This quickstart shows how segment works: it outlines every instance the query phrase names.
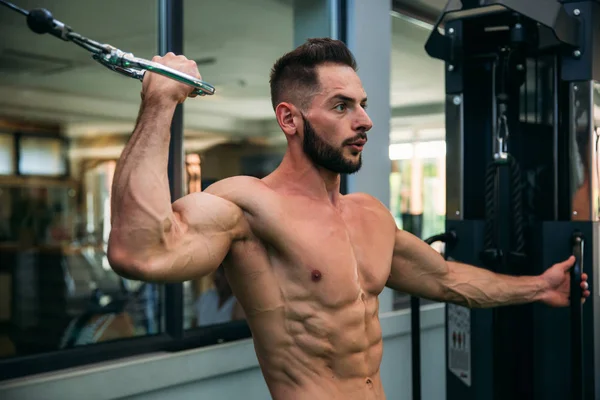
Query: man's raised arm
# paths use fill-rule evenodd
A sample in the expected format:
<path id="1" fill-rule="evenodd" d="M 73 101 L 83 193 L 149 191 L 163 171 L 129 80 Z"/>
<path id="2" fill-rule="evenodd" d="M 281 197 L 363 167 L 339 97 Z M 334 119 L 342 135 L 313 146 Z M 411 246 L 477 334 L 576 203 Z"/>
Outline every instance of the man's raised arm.
<path id="1" fill-rule="evenodd" d="M 573 257 L 554 265 L 539 276 L 511 276 L 498 274 L 482 268 L 455 262 L 446 262 L 441 255 L 424 242 L 407 232 L 397 229 L 391 272 L 387 285 L 391 288 L 417 296 L 438 301 L 454 303 L 473 308 L 483 308 L 540 301 L 551 306 L 565 306 L 569 305 L 570 283 L 569 270 L 575 261 Z M 583 297 L 588 297 L 587 274 L 582 274 Z"/>
<path id="2" fill-rule="evenodd" d="M 148 281 L 183 281 L 207 274 L 215 270 L 227 254 L 232 242 L 243 235 L 244 216 L 241 209 L 229 201 L 207 193 L 194 193 L 171 203 L 167 171 L 171 121 L 177 104 L 184 102 L 194 88 L 152 73 L 146 73 L 142 88 L 142 104 L 134 132 L 123 152 L 117 165 L 113 181 L 111 204 L 111 230 L 108 246 L 108 259 L 113 269 L 118 273 L 129 278 Z M 195 62 L 170 53 L 162 57 L 154 57 L 154 61 L 200 78 Z"/>

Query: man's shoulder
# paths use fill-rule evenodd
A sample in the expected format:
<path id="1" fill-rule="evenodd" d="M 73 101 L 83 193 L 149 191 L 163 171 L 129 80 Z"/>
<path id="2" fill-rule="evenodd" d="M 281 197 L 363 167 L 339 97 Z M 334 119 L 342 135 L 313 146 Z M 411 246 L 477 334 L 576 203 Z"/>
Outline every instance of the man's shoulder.
<path id="1" fill-rule="evenodd" d="M 360 209 L 360 211 L 368 213 L 372 213 L 376 216 L 380 217 L 385 220 L 393 221 L 393 218 L 388 208 L 376 197 L 366 193 L 352 193 L 344 196 L 344 200 L 351 205 Z"/>
<path id="2" fill-rule="evenodd" d="M 383 210 L 387 210 L 386 206 L 377 198 L 375 196 L 362 192 L 355 192 L 357 193 L 352 193 L 344 195 L 344 199 L 348 202 L 361 207 L 372 208 L 379 211 Z"/>
<path id="3" fill-rule="evenodd" d="M 233 176 L 218 180 L 206 188 L 205 191 L 216 195 L 223 192 L 229 192 L 232 190 L 241 190 L 261 188 L 266 186 L 262 180 L 251 176 L 240 175 L 238 176 Z"/>
<path id="4" fill-rule="evenodd" d="M 240 175 L 234 176 L 217 181 L 205 189 L 204 192 L 224 199 L 236 205 L 246 213 L 252 215 L 261 215 L 265 209 L 272 208 L 275 200 L 274 191 L 260 179 L 249 176 Z"/>
<path id="5" fill-rule="evenodd" d="M 266 184 L 260 179 L 250 176 L 244 176 L 240 175 L 226 178 L 215 182 L 205 189 L 204 192 L 227 199 L 228 200 L 241 206 L 246 204 L 254 199 L 266 196 L 270 190 Z"/>

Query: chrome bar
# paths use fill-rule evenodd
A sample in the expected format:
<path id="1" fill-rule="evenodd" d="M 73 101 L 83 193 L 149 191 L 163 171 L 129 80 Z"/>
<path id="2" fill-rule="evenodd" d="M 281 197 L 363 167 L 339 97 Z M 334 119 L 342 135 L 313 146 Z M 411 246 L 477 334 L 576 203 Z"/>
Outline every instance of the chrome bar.
<path id="1" fill-rule="evenodd" d="M 570 165 L 570 180 L 572 220 L 589 221 L 598 221 L 600 217 L 598 155 L 598 133 L 594 126 L 594 81 L 579 81 L 570 84 L 569 97 L 570 108 L 569 119 Z"/>
<path id="2" fill-rule="evenodd" d="M 446 214 L 448 220 L 462 220 L 463 216 L 464 196 L 463 192 L 464 188 L 464 124 L 463 113 L 464 115 L 463 96 L 461 92 L 461 94 L 446 95 L 446 144 L 447 148 L 446 163 Z"/>
<path id="3" fill-rule="evenodd" d="M 146 71 L 157 73 L 193 87 L 197 90 L 193 92 L 198 95 L 211 95 L 215 93 L 215 88 L 211 85 L 199 79 L 158 63 L 144 59 L 136 57 L 131 53 L 126 53 L 116 48 L 112 47 L 110 52 L 102 54 L 94 54 L 93 58 L 102 64 L 115 71 L 137 79 L 142 80 Z"/>

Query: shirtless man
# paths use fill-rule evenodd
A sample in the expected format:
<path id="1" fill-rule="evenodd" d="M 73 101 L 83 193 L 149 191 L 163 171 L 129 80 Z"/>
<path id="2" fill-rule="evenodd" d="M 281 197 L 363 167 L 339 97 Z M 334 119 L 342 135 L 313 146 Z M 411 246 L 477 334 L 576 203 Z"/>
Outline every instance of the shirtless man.
<path id="1" fill-rule="evenodd" d="M 272 102 L 278 122 L 289 144 L 280 167 L 263 179 L 239 176 L 217 182 L 203 192 L 189 194 L 171 204 L 167 176 L 169 131 L 174 108 L 189 96 L 192 88 L 149 72 L 143 81 L 141 110 L 135 130 L 116 168 L 112 199 L 112 230 L 109 242 L 109 260 L 116 273 L 139 281 L 182 282 L 212 273 L 223 261 L 229 282 L 244 311 L 253 336 L 257 357 L 272 397 L 277 400 L 385 399 L 379 371 L 382 357 L 382 337 L 378 314 L 378 296 L 385 286 L 425 298 L 472 307 L 487 307 L 540 301 L 551 306 L 568 306 L 569 270 L 574 261 L 573 257 L 553 266 L 539 277 L 515 277 L 498 275 L 483 269 L 445 260 L 423 241 L 398 228 L 390 212 L 380 201 L 366 194 L 340 195 L 340 174 L 357 172 L 361 165 L 361 152 L 372 124 L 365 110 L 367 97 L 357 73 L 354 58 L 343 43 L 328 39 L 312 39 L 276 62 L 271 73 Z M 201 78 L 195 63 L 182 56 L 169 54 L 152 60 Z M 583 276 L 584 297 L 590 296 Z"/>

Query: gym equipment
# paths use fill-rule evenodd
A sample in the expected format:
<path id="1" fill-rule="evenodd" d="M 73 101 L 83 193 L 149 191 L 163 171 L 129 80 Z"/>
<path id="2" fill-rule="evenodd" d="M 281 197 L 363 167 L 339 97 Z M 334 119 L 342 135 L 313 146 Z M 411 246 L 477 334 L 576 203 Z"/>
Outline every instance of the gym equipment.
<path id="1" fill-rule="evenodd" d="M 553 264 L 575 255 L 576 263 L 571 272 L 571 307 L 553 308 L 540 304 L 501 307 L 493 309 L 471 309 L 448 304 L 446 310 L 447 399 L 454 399 L 570 399 L 600 399 L 600 297 L 598 293 L 600 248 L 600 161 L 599 156 L 600 126 L 600 5 L 599 1 L 537 0 L 449 0 L 424 46 L 428 54 L 445 62 L 446 86 L 447 204 L 446 230 L 455 232 L 458 239 L 446 254 L 449 258 L 509 275 L 538 275 Z M 587 273 L 591 295 L 582 306 L 579 282 L 583 272 Z"/>
<path id="2" fill-rule="evenodd" d="M 34 32 L 40 34 L 48 33 L 62 40 L 74 43 L 92 53 L 92 58 L 109 69 L 129 77 L 142 81 L 147 70 L 184 83 L 195 88 L 193 93 L 200 96 L 211 95 L 215 94 L 215 87 L 203 81 L 181 72 L 157 63 L 136 57 L 132 54 L 123 51 L 108 44 L 99 43 L 74 32 L 72 28 L 59 21 L 55 20 L 51 12 L 45 9 L 34 9 L 29 12 L 20 8 L 5 0 L 0 0 L 0 3 L 26 16 L 27 25 Z"/>

